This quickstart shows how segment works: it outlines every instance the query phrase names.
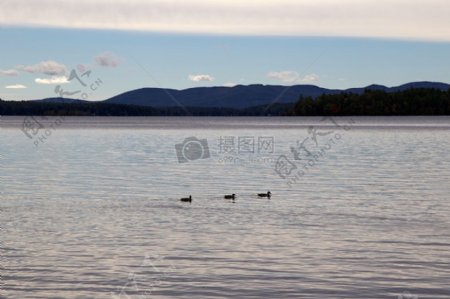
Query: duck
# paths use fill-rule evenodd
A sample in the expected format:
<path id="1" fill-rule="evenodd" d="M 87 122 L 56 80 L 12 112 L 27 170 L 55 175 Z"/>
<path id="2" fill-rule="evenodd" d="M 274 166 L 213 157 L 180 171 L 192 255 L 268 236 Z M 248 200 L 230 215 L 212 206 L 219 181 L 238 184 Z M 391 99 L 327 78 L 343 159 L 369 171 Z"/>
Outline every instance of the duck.
<path id="1" fill-rule="evenodd" d="M 236 194 L 231 194 L 233 195 L 226 195 L 225 194 L 224 199 L 230 199 L 234 200 L 236 196 L 234 195 Z"/>
<path id="2" fill-rule="evenodd" d="M 271 192 L 269 191 L 266 193 L 259 193 L 257 194 L 259 198 L 260 197 L 269 198 L 270 200 L 271 196 Z"/>
<path id="3" fill-rule="evenodd" d="M 181 198 L 180 201 L 183 202 L 192 202 L 192 196 L 191 195 L 187 198 Z"/>

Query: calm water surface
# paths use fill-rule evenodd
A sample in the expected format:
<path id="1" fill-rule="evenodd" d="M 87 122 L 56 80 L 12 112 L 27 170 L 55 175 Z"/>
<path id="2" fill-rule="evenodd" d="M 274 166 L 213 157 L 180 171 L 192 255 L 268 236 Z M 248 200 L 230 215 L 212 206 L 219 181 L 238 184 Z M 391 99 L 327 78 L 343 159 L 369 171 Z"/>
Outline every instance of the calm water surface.
<path id="1" fill-rule="evenodd" d="M 1 298 L 331 298 L 434 298 L 450 298 L 450 117 L 362 118 L 337 118 L 332 120 L 317 118 L 71 118 L 25 119 L 21 117 L 1 117 L 0 122 L 0 150 Z M 269 190 L 274 194 L 270 201 L 254 194 Z M 223 194 L 238 194 L 235 203 L 222 199 Z M 200 141 L 183 147 L 183 140 L 195 136 Z M 192 194 L 193 204 L 183 204 L 178 199 Z M 193 149 L 208 146 L 201 159 Z M 194 159 L 185 163 L 179 163 L 178 155 Z M 278 161 L 284 161 L 287 167 L 280 169 Z"/>

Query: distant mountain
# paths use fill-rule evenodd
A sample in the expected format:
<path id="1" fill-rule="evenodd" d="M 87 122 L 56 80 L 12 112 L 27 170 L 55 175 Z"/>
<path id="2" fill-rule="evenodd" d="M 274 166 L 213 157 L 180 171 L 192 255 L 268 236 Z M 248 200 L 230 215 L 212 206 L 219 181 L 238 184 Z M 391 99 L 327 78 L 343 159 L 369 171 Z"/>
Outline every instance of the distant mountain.
<path id="1" fill-rule="evenodd" d="M 447 91 L 450 87 L 450 85 L 445 83 L 432 82 L 428 82 L 424 81 L 426 82 L 417 82 L 409 83 L 396 87 L 390 88 L 389 92 L 393 92 L 402 91 L 409 89 L 418 88 L 432 88 Z"/>
<path id="2" fill-rule="evenodd" d="M 345 92 L 350 93 L 362 94 L 366 89 L 373 90 L 381 90 L 390 93 L 416 88 L 421 88 L 436 89 L 445 91 L 450 89 L 450 85 L 445 83 L 433 82 L 429 82 L 423 81 L 425 82 L 417 82 L 409 83 L 395 87 L 388 87 L 381 85 L 372 85 L 362 88 L 353 88 L 345 90 Z"/>
<path id="3" fill-rule="evenodd" d="M 118 95 L 104 101 L 101 103 L 143 106 L 160 108 L 163 107 L 176 107 L 181 105 L 185 107 L 226 108 L 242 109 L 252 107 L 268 105 L 271 103 L 288 104 L 297 102 L 300 96 L 315 98 L 327 94 L 338 94 L 343 92 L 361 94 L 367 89 L 376 90 L 382 90 L 390 93 L 415 88 L 432 88 L 442 90 L 446 90 L 450 89 L 450 84 L 431 82 L 415 82 L 395 87 L 388 87 L 380 85 L 372 85 L 361 88 L 353 88 L 344 90 L 334 89 L 327 89 L 312 85 L 298 85 L 290 86 L 268 85 L 239 85 L 232 87 L 205 87 L 193 88 L 182 90 L 155 88 L 145 88 L 129 91 Z M 76 102 L 80 103 L 85 102 L 80 100 L 60 98 L 51 98 L 38 101 L 54 103 L 72 103 Z"/>
<path id="4" fill-rule="evenodd" d="M 378 85 L 374 84 L 366 87 L 360 88 L 351 88 L 344 91 L 348 93 L 362 94 L 364 91 L 365 90 L 379 90 L 388 92 L 390 89 L 391 88 L 382 85 Z"/>
<path id="5" fill-rule="evenodd" d="M 357 88 L 345 90 L 331 90 L 309 85 L 301 85 L 289 87 L 256 85 L 228 87 L 195 88 L 184 90 L 169 90 L 149 88 L 131 91 L 105 101 L 83 101 L 75 99 L 59 98 L 52 98 L 30 101 L 5 101 L 0 99 L 0 115 L 35 115 L 58 116 L 271 116 L 318 116 L 331 115 L 335 116 L 366 115 L 370 116 L 383 115 L 450 115 L 450 85 L 442 83 L 422 82 L 415 82 L 396 87 L 389 87 L 378 85 L 371 85 L 364 88 Z M 302 94 L 304 99 L 298 100 Z"/>
<path id="6" fill-rule="evenodd" d="M 146 88 L 130 91 L 116 96 L 105 101 L 106 103 L 129 104 L 144 106 L 161 107 L 173 107 L 181 104 L 187 107 L 214 107 L 235 108 L 239 109 L 269 104 L 274 102 L 281 103 L 293 103 L 297 101 L 300 96 L 315 98 L 325 94 L 338 94 L 344 92 L 361 94 L 367 89 L 372 89 L 383 90 L 387 92 L 394 92 L 414 88 L 434 88 L 442 90 L 449 90 L 450 84 L 427 82 L 415 82 L 396 87 L 389 87 L 378 85 L 372 85 L 362 88 L 354 88 L 345 90 L 333 89 L 327 89 L 311 85 L 280 86 L 268 85 L 240 85 L 233 87 L 204 87 L 181 90 L 153 88 Z"/>
<path id="7" fill-rule="evenodd" d="M 247 86 L 240 85 L 233 87 L 208 87 L 192 88 L 184 90 L 180 90 L 153 88 L 145 88 L 126 92 L 105 101 L 106 103 L 125 104 L 131 104 L 144 106 L 163 107 L 173 107 L 181 104 L 187 107 L 213 107 L 238 108 L 238 109 L 269 104 L 273 102 L 282 103 L 292 103 L 297 101 L 300 95 L 304 95 L 316 97 L 323 94 L 338 93 L 341 91 L 335 90 L 330 90 L 310 85 L 300 85 L 288 87 L 284 86 L 258 85 L 249 85 Z"/>

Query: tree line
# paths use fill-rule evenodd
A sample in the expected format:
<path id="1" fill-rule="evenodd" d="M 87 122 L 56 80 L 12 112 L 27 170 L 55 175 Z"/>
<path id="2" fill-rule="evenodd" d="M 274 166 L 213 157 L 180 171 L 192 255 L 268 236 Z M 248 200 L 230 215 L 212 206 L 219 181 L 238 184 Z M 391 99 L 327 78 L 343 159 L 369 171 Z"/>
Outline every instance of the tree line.
<path id="1" fill-rule="evenodd" d="M 328 116 L 332 115 L 339 116 L 376 116 L 429 115 L 450 115 L 450 90 L 444 91 L 436 89 L 411 89 L 407 90 L 390 93 L 380 90 L 365 90 L 362 94 L 348 93 L 344 93 L 332 95 L 323 95 L 314 99 L 310 97 L 301 97 L 293 109 L 285 114 L 293 116 Z"/>
<path id="2" fill-rule="evenodd" d="M 57 103 L 38 101 L 4 101 L 0 99 L 0 115 L 26 115 L 49 116 L 251 116 L 274 115 L 280 115 L 292 109 L 293 104 L 276 104 L 268 108 L 262 106 L 240 109 L 229 108 L 207 107 L 153 107 L 95 102 Z"/>

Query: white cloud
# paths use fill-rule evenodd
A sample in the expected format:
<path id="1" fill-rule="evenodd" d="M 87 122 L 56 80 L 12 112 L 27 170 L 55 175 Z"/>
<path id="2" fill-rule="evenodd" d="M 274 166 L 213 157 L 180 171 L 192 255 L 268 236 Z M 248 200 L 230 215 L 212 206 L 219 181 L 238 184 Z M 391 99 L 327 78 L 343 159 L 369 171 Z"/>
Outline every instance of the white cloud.
<path id="1" fill-rule="evenodd" d="M 281 35 L 334 36 L 398 38 L 450 41 L 450 1 L 446 0 L 267 0 L 250 1 L 234 0 L 63 0 L 56 1 L 50 0 L 32 1 L 28 0 L 2 0 L 0 6 L 0 25 L 17 26 L 74 28 L 151 31 L 166 32 L 199 33 L 249 35 Z"/>
<path id="2" fill-rule="evenodd" d="M 18 75 L 18 71 L 13 69 L 8 69 L 10 70 L 0 70 L 0 76 L 16 76 Z"/>
<path id="3" fill-rule="evenodd" d="M 36 78 L 35 81 L 38 84 L 66 84 L 70 82 L 71 81 L 68 81 L 67 77 L 63 76 L 54 76 L 50 78 Z"/>
<path id="4" fill-rule="evenodd" d="M 200 74 L 196 75 L 189 75 L 188 79 L 194 82 L 210 81 L 214 81 L 214 77 L 210 76 L 212 75 L 204 74 Z"/>
<path id="5" fill-rule="evenodd" d="M 228 82 L 222 85 L 225 87 L 234 87 L 238 85 L 237 83 L 232 82 Z"/>
<path id="6" fill-rule="evenodd" d="M 25 72 L 34 73 L 39 73 L 47 75 L 54 75 L 52 76 L 60 75 L 64 75 L 66 72 L 66 66 L 55 61 L 50 60 L 48 61 L 43 61 L 35 65 L 27 66 L 21 65 L 16 67 L 17 69 Z"/>
<path id="7" fill-rule="evenodd" d="M 320 77 L 316 74 L 312 73 L 304 76 L 305 77 L 301 77 L 299 73 L 295 71 L 291 71 L 287 70 L 288 71 L 279 71 L 269 72 L 267 75 L 268 78 L 275 79 L 280 81 L 284 83 L 294 84 L 297 83 L 311 83 L 319 81 Z"/>
<path id="8" fill-rule="evenodd" d="M 4 87 L 7 89 L 23 89 L 28 88 L 24 85 L 20 84 L 16 84 L 12 85 L 8 85 Z"/>
<path id="9" fill-rule="evenodd" d="M 301 79 L 302 82 L 311 83 L 316 82 L 320 80 L 320 77 L 316 74 L 312 73 L 314 74 L 310 74 L 305 76 Z"/>
<path id="10" fill-rule="evenodd" d="M 275 79 L 279 80 L 285 83 L 293 83 L 299 80 L 299 76 L 300 77 L 298 73 L 294 71 L 275 71 L 273 72 L 269 72 L 267 75 L 268 78 Z"/>
<path id="11" fill-rule="evenodd" d="M 95 57 L 95 61 L 99 66 L 108 67 L 117 67 L 120 63 L 121 62 L 119 57 L 118 57 L 112 53 L 108 52 L 105 52 Z"/>

